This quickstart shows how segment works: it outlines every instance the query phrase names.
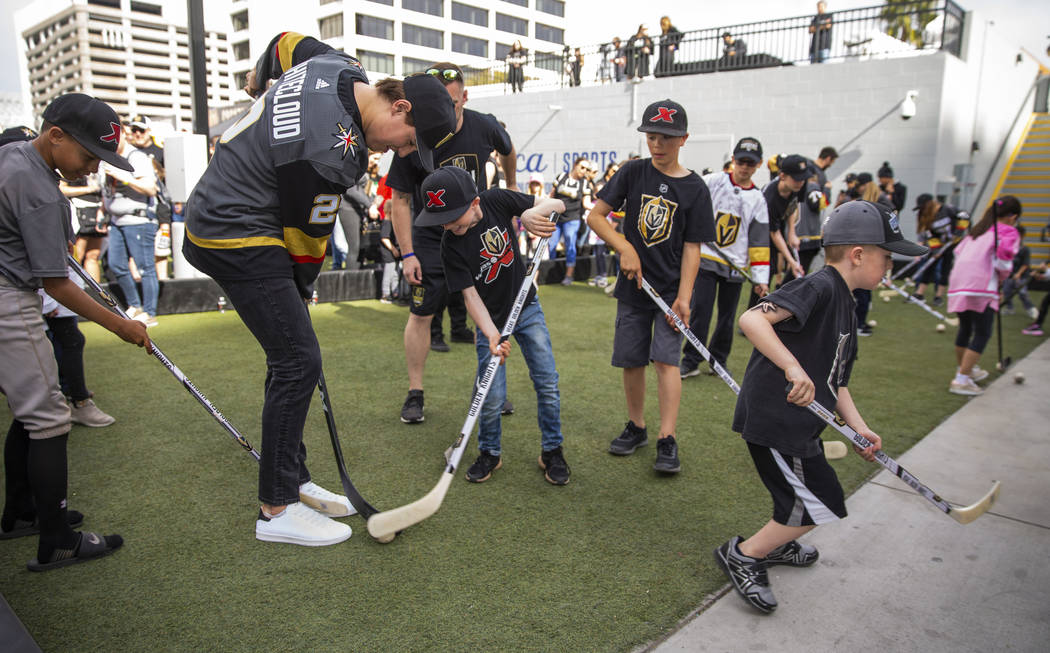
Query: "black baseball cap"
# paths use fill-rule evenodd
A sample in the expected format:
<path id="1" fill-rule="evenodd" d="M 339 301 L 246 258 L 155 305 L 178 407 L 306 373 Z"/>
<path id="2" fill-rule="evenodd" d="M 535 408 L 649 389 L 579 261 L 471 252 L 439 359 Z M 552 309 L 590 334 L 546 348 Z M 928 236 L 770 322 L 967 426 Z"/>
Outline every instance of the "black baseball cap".
<path id="1" fill-rule="evenodd" d="M 866 172 L 858 173 L 856 180 L 859 185 L 864 185 L 872 182 L 874 178 L 870 173 Z"/>
<path id="2" fill-rule="evenodd" d="M 792 178 L 797 181 L 808 179 L 811 174 L 808 160 L 803 156 L 796 154 L 786 155 L 782 155 L 779 159 L 779 171 L 790 176 Z"/>
<path id="3" fill-rule="evenodd" d="M 896 211 L 884 205 L 860 200 L 853 200 L 845 203 L 833 210 L 823 225 L 822 242 L 825 247 L 831 245 L 877 245 L 889 251 L 908 256 L 918 256 L 926 253 L 928 248 L 905 239 L 901 232 Z"/>
<path id="4" fill-rule="evenodd" d="M 412 105 L 411 113 L 416 133 L 416 145 L 419 157 L 427 171 L 434 170 L 433 150 L 446 142 L 456 133 L 456 119 L 453 102 L 445 87 L 437 77 L 423 73 L 416 73 L 405 78 L 403 83 L 406 98 Z"/>
<path id="5" fill-rule="evenodd" d="M 650 133 L 657 133 L 675 137 L 685 136 L 688 132 L 688 125 L 686 112 L 682 105 L 669 99 L 665 99 L 653 103 L 646 107 L 642 117 L 641 123 L 636 131 Z"/>
<path id="6" fill-rule="evenodd" d="M 5 129 L 0 135 L 0 147 L 12 143 L 33 140 L 39 135 L 35 130 L 25 126 L 18 126 Z"/>
<path id="7" fill-rule="evenodd" d="M 151 125 L 150 119 L 146 116 L 142 114 L 136 114 L 129 117 L 126 122 L 129 127 L 138 128 L 144 130 L 150 129 Z"/>
<path id="8" fill-rule="evenodd" d="M 58 97 L 49 104 L 43 113 L 42 119 L 52 125 L 59 127 L 93 155 L 101 160 L 126 171 L 133 171 L 132 165 L 123 157 L 117 153 L 122 131 L 119 117 L 107 104 L 89 95 L 78 93 L 70 93 Z"/>
<path id="9" fill-rule="evenodd" d="M 454 166 L 445 166 L 429 174 L 420 188 L 424 206 L 414 222 L 419 226 L 440 226 L 459 219 L 478 195 L 477 188 L 473 177 L 467 170 Z"/>
<path id="10" fill-rule="evenodd" d="M 921 211 L 926 204 L 934 199 L 932 195 L 928 193 L 923 193 L 917 197 L 915 206 L 913 208 L 914 211 Z"/>
<path id="11" fill-rule="evenodd" d="M 733 159 L 739 158 L 749 160 L 757 164 L 762 160 L 763 156 L 762 146 L 757 139 L 750 137 L 744 137 L 736 145 L 733 152 Z"/>

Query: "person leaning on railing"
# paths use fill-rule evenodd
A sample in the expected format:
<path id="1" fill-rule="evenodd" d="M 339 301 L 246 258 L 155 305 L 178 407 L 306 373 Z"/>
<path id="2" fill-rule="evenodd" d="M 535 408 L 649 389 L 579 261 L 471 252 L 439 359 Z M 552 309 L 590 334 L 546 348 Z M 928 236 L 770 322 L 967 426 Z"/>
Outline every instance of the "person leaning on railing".
<path id="1" fill-rule="evenodd" d="M 523 67 L 527 60 L 527 50 L 523 48 L 520 40 L 516 40 L 506 56 L 508 80 L 512 88 L 512 92 L 523 92 L 524 74 Z"/>

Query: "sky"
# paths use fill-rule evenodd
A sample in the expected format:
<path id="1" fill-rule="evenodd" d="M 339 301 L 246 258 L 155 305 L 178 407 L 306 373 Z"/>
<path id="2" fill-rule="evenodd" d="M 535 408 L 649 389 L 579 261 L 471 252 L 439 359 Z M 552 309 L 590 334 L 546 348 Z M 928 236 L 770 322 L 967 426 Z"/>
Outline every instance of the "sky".
<path id="1" fill-rule="evenodd" d="M 741 2 L 702 2 L 695 0 L 663 0 L 651 14 L 644 9 L 645 3 L 611 3 L 607 0 L 566 0 L 567 23 L 566 40 L 570 44 L 590 45 L 609 41 L 614 34 L 623 37 L 633 34 L 639 23 L 647 23 L 651 34 L 659 33 L 659 17 L 667 14 L 679 29 L 684 31 L 811 14 L 815 12 L 815 0 L 745 0 Z M 1050 3 L 1046 0 L 956 0 L 963 9 L 979 11 L 985 20 L 993 20 L 1005 36 L 1037 57 L 1045 66 L 1050 67 L 1047 48 L 1050 43 Z M 0 0 L 0 60 L 9 62 L 0 69 L 0 92 L 19 92 L 19 87 L 13 13 L 17 9 L 29 4 L 32 0 Z M 829 11 L 877 5 L 878 0 L 829 0 Z"/>

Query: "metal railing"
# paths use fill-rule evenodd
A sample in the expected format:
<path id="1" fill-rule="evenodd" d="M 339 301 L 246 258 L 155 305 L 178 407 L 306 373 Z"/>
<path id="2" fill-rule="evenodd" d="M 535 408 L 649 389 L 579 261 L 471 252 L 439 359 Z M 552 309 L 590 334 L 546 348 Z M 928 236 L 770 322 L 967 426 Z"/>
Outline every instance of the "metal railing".
<path id="1" fill-rule="evenodd" d="M 799 64 L 829 63 L 876 58 L 904 57 L 943 50 L 959 57 L 964 21 L 964 11 L 952 0 L 893 1 L 883 5 L 827 13 L 831 23 L 819 22 L 815 14 L 803 16 L 681 32 L 671 39 L 655 33 L 648 42 L 625 36 L 619 49 L 611 43 L 576 47 L 565 46 L 559 51 L 527 53 L 523 64 L 517 70 L 505 60 L 492 60 L 489 65 L 465 68 L 468 86 L 483 87 L 490 93 L 511 93 L 513 77 L 521 75 L 523 89 L 546 89 L 617 82 L 634 78 L 661 77 Z M 727 32 L 737 42 L 733 49 L 724 37 Z"/>

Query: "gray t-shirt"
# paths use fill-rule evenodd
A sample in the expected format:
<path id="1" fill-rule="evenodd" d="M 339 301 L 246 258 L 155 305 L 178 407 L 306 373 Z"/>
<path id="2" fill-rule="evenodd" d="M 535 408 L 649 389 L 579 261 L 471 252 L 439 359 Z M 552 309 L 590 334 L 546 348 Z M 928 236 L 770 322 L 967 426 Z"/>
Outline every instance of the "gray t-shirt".
<path id="1" fill-rule="evenodd" d="M 138 192 L 109 175 L 103 174 L 105 209 L 110 216 L 112 223 L 117 226 L 127 226 L 146 223 L 151 220 L 147 215 L 150 199 L 149 195 Z M 156 177 L 152 162 L 149 156 L 141 150 L 128 146 L 124 155 L 134 169 L 130 174 L 137 180 L 146 180 L 155 182 Z M 122 176 L 129 174 L 102 163 L 100 166 L 103 172 L 111 171 Z"/>
<path id="2" fill-rule="evenodd" d="M 0 273 L 17 287 L 32 290 L 42 287 L 42 278 L 49 277 L 65 278 L 67 273 L 68 242 L 72 239 L 71 210 L 69 200 L 63 196 L 58 187 L 59 176 L 51 170 L 30 141 L 0 146 Z"/>

